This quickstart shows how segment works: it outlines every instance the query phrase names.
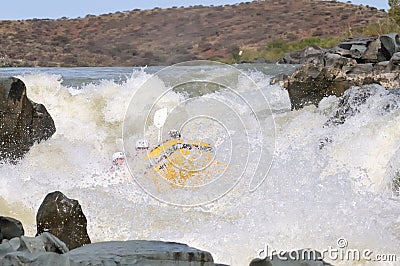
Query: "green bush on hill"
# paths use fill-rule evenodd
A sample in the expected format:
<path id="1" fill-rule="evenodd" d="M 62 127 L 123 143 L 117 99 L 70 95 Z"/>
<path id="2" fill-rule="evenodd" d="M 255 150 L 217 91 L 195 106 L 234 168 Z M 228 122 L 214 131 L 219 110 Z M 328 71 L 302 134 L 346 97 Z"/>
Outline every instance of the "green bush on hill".
<path id="1" fill-rule="evenodd" d="M 285 53 L 297 50 L 305 49 L 306 47 L 313 46 L 318 46 L 324 48 L 328 48 L 332 47 L 344 39 L 345 38 L 333 36 L 324 38 L 316 37 L 312 37 L 306 38 L 299 42 L 288 42 L 279 39 L 269 42 L 263 50 L 259 51 L 252 49 L 245 49 L 241 50 L 241 56 L 240 51 L 232 53 L 232 58 L 225 61 L 227 63 L 237 63 L 245 61 L 251 62 L 258 58 L 263 58 L 266 60 L 276 60 L 282 57 Z"/>
<path id="2" fill-rule="evenodd" d="M 393 19 L 399 26 L 400 24 L 400 0 L 390 0 L 388 1 L 390 8 L 388 14 L 389 18 Z"/>
<path id="3" fill-rule="evenodd" d="M 390 9 L 388 13 L 389 17 L 393 19 L 399 26 L 400 24 L 400 6 L 394 6 L 391 8 Z"/>
<path id="4" fill-rule="evenodd" d="M 378 20 L 377 22 L 371 23 L 366 26 L 363 28 L 357 29 L 354 33 L 349 30 L 346 34 L 348 37 L 365 36 L 375 36 L 389 33 L 394 32 L 400 32 L 400 26 L 394 19 L 389 17 L 389 18 Z"/>

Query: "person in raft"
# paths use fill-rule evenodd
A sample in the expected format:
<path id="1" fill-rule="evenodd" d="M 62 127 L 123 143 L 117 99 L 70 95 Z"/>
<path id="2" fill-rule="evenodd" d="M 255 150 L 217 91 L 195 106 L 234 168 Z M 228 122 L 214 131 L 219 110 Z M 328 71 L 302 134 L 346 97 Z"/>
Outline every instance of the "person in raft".
<path id="1" fill-rule="evenodd" d="M 122 152 L 117 152 L 112 155 L 112 165 L 109 171 L 112 173 L 120 169 L 121 167 L 125 162 L 125 154 Z"/>
<path id="2" fill-rule="evenodd" d="M 172 139 L 180 139 L 181 137 L 181 135 L 179 131 L 177 130 L 170 130 L 168 133 L 169 137 Z"/>

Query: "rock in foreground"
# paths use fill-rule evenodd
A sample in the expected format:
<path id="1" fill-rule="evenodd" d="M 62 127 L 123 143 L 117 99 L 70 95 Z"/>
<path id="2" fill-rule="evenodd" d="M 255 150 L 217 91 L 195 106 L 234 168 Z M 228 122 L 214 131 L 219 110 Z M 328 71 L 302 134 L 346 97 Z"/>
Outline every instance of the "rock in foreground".
<path id="1" fill-rule="evenodd" d="M 49 232 L 57 237 L 66 244 L 70 250 L 91 243 L 90 239 L 87 232 L 87 220 L 78 201 L 66 197 L 63 193 L 56 191 L 47 195 L 39 208 L 36 219 L 37 225 L 37 236 L 44 232 Z"/>
<path id="2" fill-rule="evenodd" d="M 17 237 L 23 236 L 24 234 L 24 230 L 23 226 L 21 222 L 13 218 L 9 217 L 0 216 L 0 244 L 3 239 L 7 239 L 8 240 Z"/>
<path id="3" fill-rule="evenodd" d="M 193 248 L 183 244 L 169 242 L 151 241 L 138 240 L 123 242 L 119 241 L 96 243 L 92 244 L 73 250 L 66 254 L 70 260 L 81 265 L 150 265 L 169 265 L 212 266 L 214 265 L 213 259 L 210 253 Z"/>
<path id="4" fill-rule="evenodd" d="M 31 146 L 35 143 L 49 138 L 54 134 L 56 130 L 53 119 L 42 104 L 38 104 L 33 102 L 27 97 L 25 84 L 19 78 L 0 78 L 0 139 L 2 144 L 0 146 L 0 161 L 4 160 L 14 162 L 22 158 L 24 154 L 28 152 Z"/>
<path id="5" fill-rule="evenodd" d="M 169 242 L 139 240 L 100 242 L 91 244 L 86 228 L 87 222 L 78 201 L 67 198 L 63 193 L 57 191 L 48 194 L 39 208 L 37 215 L 37 226 L 38 232 L 36 237 L 24 237 L 21 223 L 13 218 L 3 217 L 0 221 L 1 229 L 5 229 L 6 237 L 0 244 L 0 265 L 27 266 L 54 266 L 125 265 L 156 266 L 160 265 L 171 266 L 175 265 L 188 266 L 215 266 L 212 255 L 208 252 L 196 249 L 184 244 Z M 13 235 L 17 236 L 9 239 Z"/>
<path id="6" fill-rule="evenodd" d="M 52 266 L 95 265 L 139 265 L 156 266 L 160 265 L 171 266 L 175 265 L 186 266 L 214 266 L 213 258 L 209 252 L 199 250 L 188 246 L 184 244 L 155 241 L 145 241 L 141 240 L 124 242 L 122 241 L 104 242 L 91 244 L 69 251 L 63 242 L 54 236 L 48 233 L 45 233 L 35 238 L 22 237 L 13 239 L 0 245 L 0 265 L 27 266 L 31 265 Z"/>

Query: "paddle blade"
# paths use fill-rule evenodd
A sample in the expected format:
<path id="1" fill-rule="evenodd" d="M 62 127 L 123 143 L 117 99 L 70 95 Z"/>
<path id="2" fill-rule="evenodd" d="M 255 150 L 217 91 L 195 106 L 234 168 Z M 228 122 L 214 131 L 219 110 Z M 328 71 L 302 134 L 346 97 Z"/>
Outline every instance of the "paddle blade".
<path id="1" fill-rule="evenodd" d="M 154 115 L 154 125 L 158 128 L 160 129 L 164 124 L 166 120 L 168 114 L 168 110 L 167 108 L 163 108 L 158 110 L 157 110 Z"/>

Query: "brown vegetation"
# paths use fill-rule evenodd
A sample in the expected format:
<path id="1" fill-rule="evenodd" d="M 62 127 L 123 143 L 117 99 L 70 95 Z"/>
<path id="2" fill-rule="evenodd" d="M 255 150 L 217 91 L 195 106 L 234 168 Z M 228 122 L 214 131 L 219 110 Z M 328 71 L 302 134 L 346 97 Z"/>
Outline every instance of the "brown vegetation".
<path id="1" fill-rule="evenodd" d="M 6 54 L 12 65 L 25 66 L 122 66 L 145 65 L 166 65 L 193 59 L 227 59 L 243 47 L 247 49 L 265 49 L 267 43 L 278 39 L 290 42 L 299 41 L 312 36 L 322 37 L 339 35 L 349 29 L 354 30 L 378 19 L 387 17 L 386 13 L 370 7 L 332 1 L 308 0 L 267 0 L 215 7 L 196 6 L 187 8 L 176 8 L 145 10 L 136 10 L 97 16 L 88 15 L 84 18 L 50 20 L 40 19 L 12 21 L 0 21 L 1 54 Z"/>

